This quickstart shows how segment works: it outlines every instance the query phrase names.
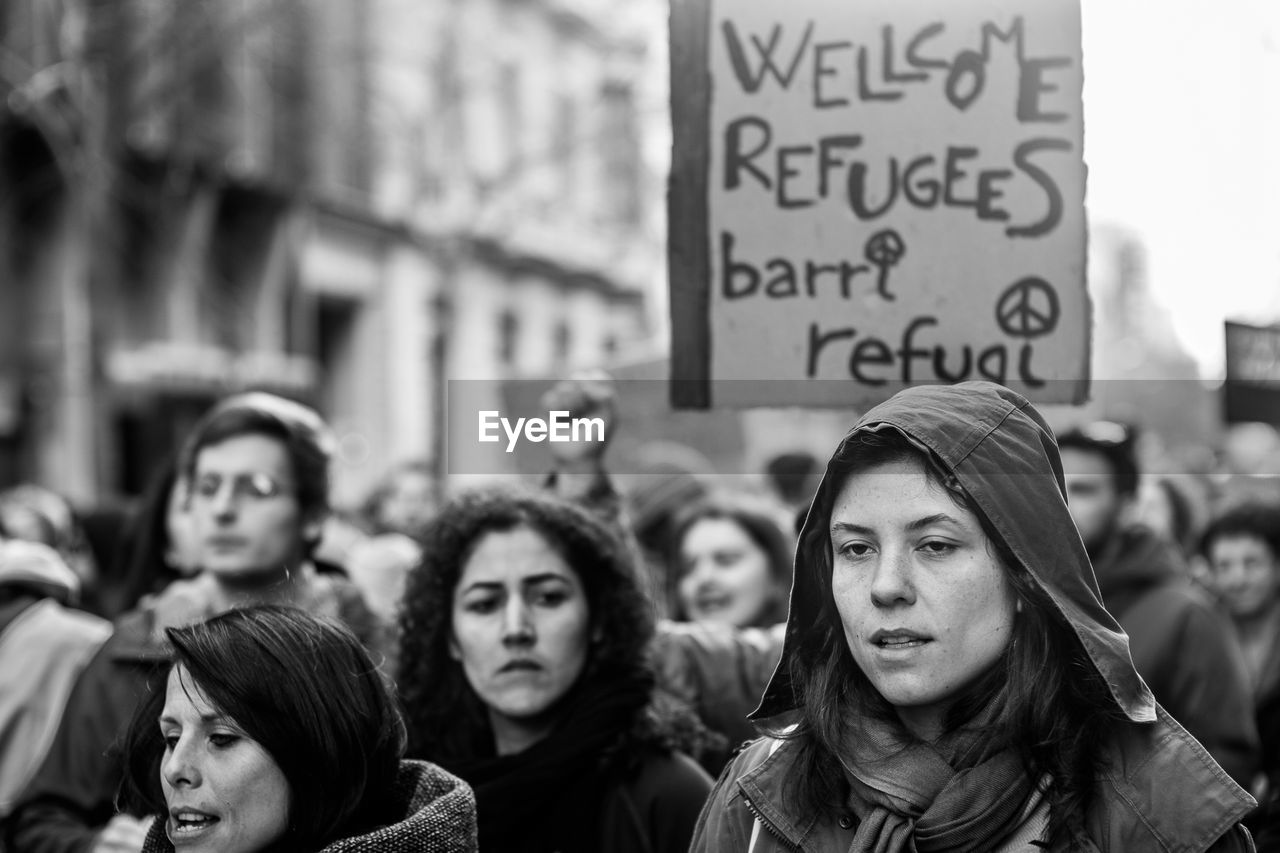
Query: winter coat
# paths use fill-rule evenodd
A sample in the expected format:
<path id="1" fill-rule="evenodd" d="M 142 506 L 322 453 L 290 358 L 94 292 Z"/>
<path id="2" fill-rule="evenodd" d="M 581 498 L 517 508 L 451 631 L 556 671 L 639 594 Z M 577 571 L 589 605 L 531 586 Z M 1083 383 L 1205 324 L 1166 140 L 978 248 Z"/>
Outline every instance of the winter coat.
<path id="1" fill-rule="evenodd" d="M 1259 744 L 1247 667 L 1229 621 L 1216 610 L 1210 597 L 1191 581 L 1174 547 L 1143 527 L 1122 529 L 1093 562 L 1104 604 L 1127 633 L 1134 664 L 1159 703 L 1194 736 L 1239 785 L 1248 786 L 1258 766 Z"/>
<path id="2" fill-rule="evenodd" d="M 661 754 L 654 753 L 643 759 L 637 772 L 629 779 L 612 785 L 603 798 L 599 818 L 600 850 L 612 853 L 685 853 L 696 821 L 710 791 L 710 779 L 691 759 L 681 753 Z"/>
<path id="3" fill-rule="evenodd" d="M 198 593 L 205 579 L 198 577 L 189 581 L 178 581 L 117 620 L 114 631 L 89 662 L 72 688 L 61 723 L 44 761 L 4 827 L 9 849 L 26 853 L 83 853 L 91 848 L 96 835 L 115 813 L 114 798 L 124 770 L 119 745 L 140 702 L 146 695 L 153 677 L 168 667 L 168 653 L 162 642 L 162 626 L 185 624 L 213 615 L 202 611 L 206 599 Z M 323 592 L 317 611 L 335 615 L 367 643 L 381 641 L 377 621 L 354 586 L 345 577 L 330 571 L 318 589 Z"/>
<path id="4" fill-rule="evenodd" d="M 1125 725 L 1115 733 L 1107 749 L 1112 761 L 1103 778 L 1098 799 L 1070 840 L 1047 849 L 1054 853 L 1168 853 L 1172 851 L 1210 851 L 1214 853 L 1247 853 L 1254 848 L 1246 832 L 1237 824 L 1241 811 L 1238 791 L 1178 724 L 1161 710 L 1155 723 Z M 843 853 L 849 849 L 858 823 L 852 812 L 832 820 L 815 814 L 798 817 L 785 808 L 783 786 L 797 751 L 796 743 L 762 738 L 743 750 L 726 771 L 700 819 L 691 849 L 695 853 L 773 853 L 792 851 Z M 755 848 L 748 848 L 758 815 L 762 822 Z"/>
<path id="5" fill-rule="evenodd" d="M 1020 395 L 991 383 L 973 382 L 955 386 L 925 386 L 908 389 L 867 413 L 845 439 L 824 475 L 801 533 L 782 659 L 752 719 L 776 727 L 793 720 L 802 702 L 802 690 L 792 682 L 792 663 L 810 652 L 806 641 L 822 617 L 825 592 L 810 569 L 829 553 L 831 507 L 846 477 L 837 459 L 848 440 L 860 432 L 897 432 L 913 445 L 931 454 L 959 483 L 1010 554 L 1054 604 L 1057 618 L 1065 621 L 1104 682 L 1119 719 L 1110 725 L 1102 745 L 1103 772 L 1088 813 L 1071 816 L 1089 843 L 1084 849 L 1106 853 L 1253 849 L 1246 832 L 1237 826 L 1254 802 L 1173 719 L 1160 708 L 1132 664 L 1127 636 L 1102 604 L 1088 556 L 1065 502 L 1065 484 L 1054 437 L 1046 422 Z M 847 851 L 857 822 L 849 813 L 830 821 L 815 814 L 796 814 L 783 807 L 779 785 L 794 758 L 793 744 L 785 744 L 770 756 L 770 742 L 761 741 L 744 751 L 722 775 L 703 815 L 691 851 L 746 853 L 757 815 L 762 829 L 756 853 L 770 850 Z"/>
<path id="6" fill-rule="evenodd" d="M 111 624 L 96 616 L 66 608 L 53 598 L 38 598 L 34 595 L 18 597 L 0 606 L 0 673 L 4 673 L 4 689 L 0 691 L 0 820 L 6 816 L 37 770 L 52 742 L 74 684 L 87 664 L 111 633 Z"/>
<path id="7" fill-rule="evenodd" d="M 395 787 L 389 794 L 391 802 L 387 812 L 394 820 L 376 829 L 336 841 L 323 847 L 318 853 L 475 853 L 477 846 L 475 801 L 471 790 L 463 781 L 430 763 L 416 760 L 403 760 Z M 174 847 L 167 837 L 163 818 L 158 818 L 152 825 L 144 842 L 142 853 L 173 853 Z"/>

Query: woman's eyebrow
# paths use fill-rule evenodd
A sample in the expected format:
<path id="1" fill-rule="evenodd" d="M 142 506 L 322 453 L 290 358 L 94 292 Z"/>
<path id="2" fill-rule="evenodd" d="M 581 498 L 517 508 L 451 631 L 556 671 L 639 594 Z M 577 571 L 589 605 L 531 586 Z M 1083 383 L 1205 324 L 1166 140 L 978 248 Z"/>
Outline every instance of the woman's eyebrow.
<path id="1" fill-rule="evenodd" d="M 831 525 L 831 532 L 840 532 L 866 534 L 874 532 L 868 527 L 848 522 L 833 522 Z"/>
<path id="2" fill-rule="evenodd" d="M 570 583 L 569 578 L 562 574 L 549 572 L 526 577 L 521 580 L 522 585 L 527 586 L 534 586 L 543 583 L 556 581 L 566 583 Z"/>
<path id="3" fill-rule="evenodd" d="M 906 529 L 910 531 L 917 531 L 921 529 L 941 523 L 948 523 L 954 525 L 961 526 L 960 520 L 955 517 L 945 513 L 937 513 L 913 521 L 908 524 Z"/>

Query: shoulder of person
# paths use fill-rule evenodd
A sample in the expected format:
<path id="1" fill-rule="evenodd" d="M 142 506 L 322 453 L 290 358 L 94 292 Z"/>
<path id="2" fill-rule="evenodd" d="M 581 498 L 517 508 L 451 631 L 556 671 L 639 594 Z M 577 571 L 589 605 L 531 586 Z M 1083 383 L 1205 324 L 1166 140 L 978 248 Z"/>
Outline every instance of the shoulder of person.
<path id="1" fill-rule="evenodd" d="M 701 802 L 712 789 L 712 779 L 700 765 L 683 753 L 650 751 L 641 760 L 635 773 L 626 784 L 628 791 L 637 802 L 653 802 L 669 799 L 683 801 L 695 795 Z"/>
<path id="2" fill-rule="evenodd" d="M 1104 849 L 1129 851 L 1208 850 L 1230 833 L 1257 804 L 1164 709 L 1157 706 L 1157 720 L 1153 723 L 1121 723 L 1106 745 L 1108 764 L 1100 780 L 1100 788 L 1086 823 L 1089 833 Z"/>

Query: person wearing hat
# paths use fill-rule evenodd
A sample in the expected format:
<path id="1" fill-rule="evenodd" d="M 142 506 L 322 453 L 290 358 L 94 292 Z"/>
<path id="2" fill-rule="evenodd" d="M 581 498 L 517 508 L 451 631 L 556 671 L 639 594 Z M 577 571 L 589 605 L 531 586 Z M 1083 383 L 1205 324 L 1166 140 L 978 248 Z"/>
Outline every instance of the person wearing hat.
<path id="1" fill-rule="evenodd" d="M 344 622 L 380 661 L 390 630 L 375 617 L 356 587 L 337 567 L 323 565 L 313 558 L 329 506 L 329 472 L 335 441 L 318 414 L 306 406 L 267 393 L 253 392 L 225 398 L 197 423 L 180 456 L 180 470 L 190 489 L 189 502 L 202 571 L 191 579 L 176 581 L 117 620 L 114 632 L 78 679 L 50 752 L 7 824 L 7 838 L 13 848 L 31 853 L 140 851 L 150 819 L 116 812 L 114 798 L 123 771 L 117 744 L 153 675 L 169 661 L 164 629 L 198 622 L 236 607 L 267 603 L 291 606 Z"/>
<path id="2" fill-rule="evenodd" d="M 5 690 L 0 690 L 0 819 L 5 818 L 39 766 L 52 741 L 75 680 L 111 632 L 109 621 L 71 608 L 80 591 L 80 579 L 51 546 L 17 539 L 0 541 L 0 673 L 4 673 Z"/>
<path id="3" fill-rule="evenodd" d="M 745 747 L 721 777 L 702 813 L 692 853 L 774 853 L 793 850 L 861 853 L 1063 851 L 1146 853 L 1253 850 L 1252 840 L 1239 822 L 1255 803 L 1157 702 L 1131 662 L 1127 637 L 1101 601 L 1089 560 L 1066 504 L 1062 468 L 1053 434 L 1039 413 L 1016 392 L 986 382 L 908 388 L 866 414 L 838 446 L 814 499 L 798 546 L 783 657 L 753 718 L 771 735 Z"/>

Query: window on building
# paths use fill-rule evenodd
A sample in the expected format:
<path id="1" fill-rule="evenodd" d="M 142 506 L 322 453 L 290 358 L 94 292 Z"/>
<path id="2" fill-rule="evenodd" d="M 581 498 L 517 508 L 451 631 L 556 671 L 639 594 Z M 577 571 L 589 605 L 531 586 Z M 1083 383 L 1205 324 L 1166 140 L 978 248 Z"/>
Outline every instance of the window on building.
<path id="1" fill-rule="evenodd" d="M 571 329 L 566 321 L 562 320 L 555 325 L 553 335 L 553 353 L 555 360 L 559 363 L 567 362 L 570 356 L 572 341 Z"/>
<path id="2" fill-rule="evenodd" d="M 562 92 L 555 100 L 551 149 L 552 166 L 558 180 L 556 190 L 557 199 L 561 201 L 572 198 L 575 192 L 576 163 L 581 156 L 578 135 L 578 125 L 579 121 L 577 103 L 571 95 Z"/>
<path id="3" fill-rule="evenodd" d="M 519 317 L 512 310 L 503 310 L 498 317 L 498 361 L 504 366 L 511 366 L 515 365 L 518 349 L 519 325 Z"/>
<path id="4" fill-rule="evenodd" d="M 506 167 L 512 170 L 518 169 L 523 163 L 524 155 L 523 146 L 525 127 L 524 104 L 521 88 L 521 71 L 517 64 L 510 62 L 500 66 L 498 83 L 499 89 L 498 107 L 501 112 L 499 122 L 504 131 L 506 150 Z"/>
<path id="5" fill-rule="evenodd" d="M 632 87 L 626 81 L 610 80 L 602 88 L 603 120 L 600 149 L 603 192 L 600 197 L 600 213 L 605 220 L 629 225 L 637 224 L 642 217 L 641 200 L 642 169 L 641 164 L 640 136 Z"/>

